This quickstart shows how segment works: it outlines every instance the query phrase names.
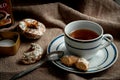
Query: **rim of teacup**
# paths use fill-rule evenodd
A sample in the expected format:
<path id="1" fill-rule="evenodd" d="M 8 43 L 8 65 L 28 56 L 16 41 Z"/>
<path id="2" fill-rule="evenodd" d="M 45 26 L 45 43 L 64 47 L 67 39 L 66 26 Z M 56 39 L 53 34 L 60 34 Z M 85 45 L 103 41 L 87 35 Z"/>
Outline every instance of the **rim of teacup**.
<path id="1" fill-rule="evenodd" d="M 81 42 L 86 42 L 84 43 L 88 42 L 91 42 L 96 41 L 102 38 L 103 33 L 103 29 L 102 26 L 95 22 L 87 20 L 76 20 L 78 21 L 73 21 L 69 23 L 65 26 L 64 33 L 65 36 L 74 41 Z M 80 39 L 82 40 L 79 39 L 76 39 L 70 36 L 68 36 L 70 35 L 66 33 L 66 30 L 69 26 L 70 25 L 74 23 L 76 23 L 77 22 L 88 22 L 96 25 L 99 26 L 100 30 L 101 28 L 101 34 L 97 37 L 93 39 L 85 40 Z"/>

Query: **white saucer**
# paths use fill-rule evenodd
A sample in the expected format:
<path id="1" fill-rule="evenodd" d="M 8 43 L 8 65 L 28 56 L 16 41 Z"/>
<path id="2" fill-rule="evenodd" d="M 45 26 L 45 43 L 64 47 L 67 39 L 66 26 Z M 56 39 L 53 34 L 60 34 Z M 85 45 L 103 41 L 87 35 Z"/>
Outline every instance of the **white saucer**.
<path id="1" fill-rule="evenodd" d="M 94 73 L 102 71 L 109 68 L 110 67 L 115 63 L 118 57 L 118 52 L 117 48 L 113 42 L 111 45 L 106 48 L 103 49 L 98 51 L 96 55 L 91 59 L 88 61 L 90 62 L 88 71 L 84 72 L 81 71 L 73 67 L 69 67 L 64 65 L 59 61 L 61 60 L 53 61 L 52 61 L 55 65 L 62 69 L 70 72 L 79 73 L 85 74 L 88 73 Z M 65 47 L 64 39 L 64 35 L 62 35 L 64 34 L 60 35 L 51 41 L 48 47 L 48 51 L 47 49 L 48 53 L 49 53 L 53 51 L 60 51 L 58 50 L 62 51 L 61 50 L 65 52 L 65 54 L 69 54 Z"/>

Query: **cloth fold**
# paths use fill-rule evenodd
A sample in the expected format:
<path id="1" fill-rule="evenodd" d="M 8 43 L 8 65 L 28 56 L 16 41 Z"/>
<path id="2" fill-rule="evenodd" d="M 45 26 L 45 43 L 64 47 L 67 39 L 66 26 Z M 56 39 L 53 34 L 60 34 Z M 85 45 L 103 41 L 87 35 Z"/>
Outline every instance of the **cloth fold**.
<path id="1" fill-rule="evenodd" d="M 19 21 L 24 19 L 27 18 L 33 18 L 41 22 L 46 25 L 47 30 L 43 36 L 40 39 L 33 41 L 22 39 L 22 35 L 21 38 L 21 44 L 19 49 L 16 55 L 12 56 L 2 57 L 0 57 L 0 80 L 8 80 L 15 74 L 26 69 L 31 66 L 35 65 L 36 64 L 28 65 L 23 65 L 19 63 L 19 61 L 24 51 L 26 51 L 30 45 L 31 42 L 34 42 L 40 44 L 44 50 L 44 52 L 46 55 L 47 47 L 52 39 L 53 39 L 57 36 L 63 33 L 64 29 L 64 28 L 69 22 L 77 20 L 90 20 L 99 23 L 103 28 L 105 32 L 105 33 L 109 33 L 113 35 L 114 39 L 114 42 L 118 49 L 118 53 L 120 50 L 120 42 L 119 44 L 120 36 L 120 11 L 120 5 L 119 5 L 112 0 L 80 0 L 80 1 L 73 3 L 74 7 L 59 2 L 53 3 L 32 5 L 20 6 L 14 6 L 13 9 L 13 13 L 15 21 L 15 24 L 12 26 L 8 28 L 2 29 L 0 31 L 7 31 L 12 30 L 16 31 L 15 27 L 16 28 Z M 84 80 L 88 79 L 93 80 L 104 80 L 106 79 L 111 80 L 115 80 L 120 79 L 119 74 L 120 76 L 120 66 L 119 68 L 120 63 L 119 60 L 120 60 L 119 56 L 115 64 L 113 65 L 108 69 L 98 73 L 92 74 L 77 74 L 65 71 L 57 67 L 49 62 L 46 63 L 38 69 L 27 75 L 19 79 L 20 80 Z"/>

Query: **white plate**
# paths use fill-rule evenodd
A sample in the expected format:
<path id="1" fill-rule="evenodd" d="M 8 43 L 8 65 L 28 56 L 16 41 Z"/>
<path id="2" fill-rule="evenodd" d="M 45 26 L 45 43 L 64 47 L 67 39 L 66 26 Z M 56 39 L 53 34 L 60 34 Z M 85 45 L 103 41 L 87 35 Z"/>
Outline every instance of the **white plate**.
<path id="1" fill-rule="evenodd" d="M 84 72 L 77 69 L 73 67 L 69 67 L 64 65 L 59 61 L 61 60 L 53 61 L 52 61 L 55 65 L 62 69 L 70 72 L 79 73 L 85 74 L 88 73 L 94 73 L 102 71 L 109 68 L 110 67 L 115 63 L 118 57 L 118 52 L 117 48 L 113 42 L 111 45 L 106 48 L 103 49 L 98 51 L 96 55 L 91 59 L 88 61 L 90 62 L 88 71 Z M 65 52 L 65 54 L 69 54 L 70 53 L 66 50 L 64 40 L 64 35 L 62 35 L 64 34 L 60 35 L 51 41 L 48 47 L 48 51 L 47 49 L 48 53 L 49 53 L 53 51 L 57 51 L 61 50 Z"/>

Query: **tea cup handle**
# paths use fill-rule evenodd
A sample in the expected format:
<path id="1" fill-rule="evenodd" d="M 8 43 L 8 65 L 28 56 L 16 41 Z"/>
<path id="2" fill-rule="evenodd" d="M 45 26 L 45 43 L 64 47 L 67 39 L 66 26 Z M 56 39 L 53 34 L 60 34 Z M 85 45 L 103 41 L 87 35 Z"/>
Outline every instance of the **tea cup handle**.
<path id="1" fill-rule="evenodd" d="M 100 49 L 102 49 L 110 45 L 113 41 L 113 36 L 110 34 L 104 34 L 103 36 L 103 40 L 99 48 Z M 105 41 L 104 42 L 104 40 L 105 40 Z"/>

